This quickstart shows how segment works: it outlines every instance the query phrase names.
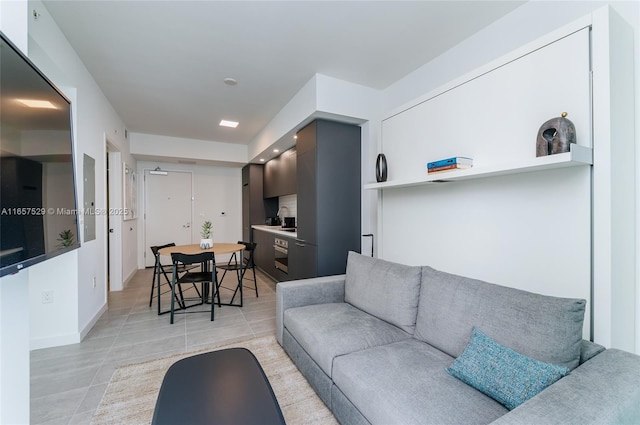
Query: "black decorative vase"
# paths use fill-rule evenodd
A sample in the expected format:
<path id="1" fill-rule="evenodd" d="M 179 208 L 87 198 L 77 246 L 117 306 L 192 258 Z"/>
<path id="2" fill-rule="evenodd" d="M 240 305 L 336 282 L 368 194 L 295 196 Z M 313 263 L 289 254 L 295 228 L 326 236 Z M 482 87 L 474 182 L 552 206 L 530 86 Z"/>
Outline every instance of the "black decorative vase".
<path id="1" fill-rule="evenodd" d="M 387 165 L 386 158 L 384 154 L 380 154 L 377 156 L 376 165 L 376 178 L 377 182 L 385 182 L 387 179 Z"/>

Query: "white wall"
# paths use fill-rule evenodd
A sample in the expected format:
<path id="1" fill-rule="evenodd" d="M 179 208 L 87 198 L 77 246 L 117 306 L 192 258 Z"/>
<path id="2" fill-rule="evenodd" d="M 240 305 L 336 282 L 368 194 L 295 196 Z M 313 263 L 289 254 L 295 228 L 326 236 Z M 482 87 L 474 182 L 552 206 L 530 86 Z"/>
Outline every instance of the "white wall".
<path id="1" fill-rule="evenodd" d="M 266 154 L 268 159 L 272 158 L 267 152 L 274 144 L 281 142 L 278 146 L 281 150 L 287 149 L 294 145 L 294 134 L 314 119 L 319 118 L 331 119 L 354 124 L 361 124 L 379 118 L 382 104 L 379 91 L 368 87 L 340 80 L 320 74 L 315 74 L 249 144 L 248 161 L 254 161 Z"/>
<path id="2" fill-rule="evenodd" d="M 109 216 L 107 222 L 109 229 L 113 229 L 113 234 L 109 233 L 109 252 L 104 252 L 111 257 L 109 263 L 109 291 L 121 291 L 137 270 L 137 235 L 140 218 L 124 220 L 125 216 L 122 211 L 125 205 L 124 198 L 124 183 L 123 172 L 125 164 L 131 170 L 136 170 L 136 161 L 124 152 L 120 152 L 115 145 L 106 139 L 109 158 L 109 198 L 108 203 L 109 209 L 113 211 Z"/>
<path id="3" fill-rule="evenodd" d="M 9 39 L 25 54 L 27 54 L 28 48 L 28 30 L 27 17 L 28 5 L 26 0 L 17 0 L 13 1 L 6 1 L 0 2 L 0 28 Z"/>
<path id="4" fill-rule="evenodd" d="M 144 176 L 144 170 L 152 170 L 159 166 L 164 170 L 171 171 L 183 171 L 192 172 L 193 180 L 192 237 L 193 243 L 199 243 L 202 223 L 206 220 L 212 221 L 213 227 L 212 237 L 215 242 L 234 242 L 242 240 L 242 218 L 241 167 L 212 166 L 164 163 L 138 161 L 138 172 L 140 176 Z M 138 231 L 138 245 L 140 249 L 137 256 L 137 263 L 139 268 L 144 268 L 144 255 L 152 255 L 144 240 L 144 223 L 142 219 Z M 144 203 L 144 182 L 140 179 L 140 197 L 141 217 L 146 213 Z M 215 260 L 219 262 L 227 260 L 229 256 L 221 256 Z M 126 228 L 128 222 L 123 222 Z"/>
<path id="5" fill-rule="evenodd" d="M 62 271 L 73 271 L 77 265 L 78 250 L 74 250 L 33 266 L 29 267 L 29 302 L 31 319 L 30 320 L 30 348 L 35 349 L 81 342 L 78 331 L 78 309 L 72 307 L 78 304 L 77 273 L 66 273 Z M 42 298 L 43 291 L 54 291 L 53 302 L 44 304 Z M 57 271 L 52 273 L 52 269 Z"/>
<path id="6" fill-rule="evenodd" d="M 131 154 L 135 155 L 140 158 L 153 157 L 169 162 L 176 162 L 181 159 L 197 159 L 203 161 L 214 161 L 221 165 L 228 164 L 233 164 L 242 165 L 246 163 L 248 148 L 246 145 L 172 137 L 139 133 L 130 133 L 129 137 L 131 141 Z"/>
<path id="7" fill-rule="evenodd" d="M 368 234 L 373 235 L 373 237 L 362 237 L 361 253 L 365 255 L 372 255 L 376 258 L 380 250 L 379 243 L 379 238 L 377 233 L 378 213 L 378 207 L 381 195 L 380 191 L 363 190 L 361 201 L 362 215 L 361 230 L 363 235 Z M 362 157 L 361 161 L 362 179 L 362 183 L 375 182 L 375 164 L 378 154 L 382 152 L 381 148 L 380 133 L 381 127 L 380 122 L 380 118 L 372 118 L 372 120 L 361 125 L 361 132 L 362 140 L 361 153 Z"/>
<path id="8" fill-rule="evenodd" d="M 572 1 L 559 2 L 534 0 L 526 3 L 509 14 L 483 29 L 433 60 L 417 69 L 384 90 L 383 99 L 385 111 L 391 110 L 415 98 L 418 94 L 426 93 L 464 74 L 530 42 L 558 28 L 584 16 L 605 4 L 610 3 L 636 30 L 636 40 L 640 22 L 637 2 Z"/>
<path id="9" fill-rule="evenodd" d="M 143 220 L 139 218 L 135 220 L 122 221 L 121 226 L 121 252 L 123 252 L 122 259 L 122 277 L 123 285 L 124 287 L 138 270 L 137 254 L 138 240 L 138 230 Z"/>
<path id="10" fill-rule="evenodd" d="M 113 239 L 119 244 L 120 255 L 116 254 L 121 260 L 121 276 L 123 288 L 138 270 L 137 263 L 138 241 L 138 229 L 142 222 L 141 204 L 143 199 L 140 196 L 140 186 L 142 178 L 140 174 L 137 174 L 137 192 L 138 196 L 137 203 L 137 218 L 133 219 L 124 220 L 125 215 L 119 214 L 110 217 L 117 229 L 116 234 L 120 236 Z M 123 163 L 119 164 L 114 168 L 118 174 L 116 181 L 116 186 L 111 186 L 109 191 L 116 189 L 114 194 L 115 201 L 113 206 L 118 210 L 125 207 L 124 179 L 127 178 L 122 174 L 125 167 L 131 170 L 137 170 L 137 161 L 134 161 L 125 154 L 121 154 L 120 159 L 124 159 Z M 119 290 L 120 288 L 111 287 L 110 290 Z"/>
<path id="11" fill-rule="evenodd" d="M 28 424 L 30 415 L 29 407 L 30 393 L 29 381 L 30 377 L 29 352 L 29 272 L 25 270 L 15 275 L 0 278 L 0 424 Z"/>
<path id="12" fill-rule="evenodd" d="M 629 52 L 633 50 L 633 31 L 620 16 L 608 8 L 601 8 L 593 12 L 594 22 L 592 32 L 593 54 L 593 127 L 594 131 L 593 206 L 594 223 L 593 227 L 594 267 L 593 273 L 596 326 L 595 337 L 604 345 L 631 351 L 635 349 L 634 330 L 638 326 L 637 297 L 640 293 L 634 294 L 637 284 L 634 280 L 638 259 L 636 255 L 636 238 L 637 214 L 635 210 L 637 189 L 634 132 L 634 98 L 631 89 L 638 74 L 634 72 L 634 59 Z"/>
<path id="13" fill-rule="evenodd" d="M 525 4 L 508 15 L 494 23 L 397 82 L 383 92 L 386 113 L 397 108 L 413 99 L 438 87 L 509 52 L 583 16 L 602 6 L 606 2 L 548 2 L 532 1 Z M 632 351 L 635 342 L 636 351 L 640 353 L 640 276 L 625 264 L 625 276 L 616 276 L 618 282 L 628 282 L 609 291 L 618 301 L 607 298 L 600 298 L 601 306 L 603 302 L 608 305 L 603 314 L 596 314 L 594 328 L 601 324 L 606 328 L 597 339 L 607 346 L 616 346 Z M 608 2 L 631 25 L 635 32 L 635 113 L 636 177 L 640 166 L 639 132 L 640 126 L 639 107 L 640 79 L 638 74 L 640 12 L 638 2 Z M 635 208 L 636 226 L 630 226 L 631 232 L 640 231 L 640 208 Z M 629 313 L 629 300 L 635 299 L 635 320 L 633 312 Z M 624 305 L 624 315 L 615 309 L 616 305 Z M 640 269 L 640 260 L 636 254 L 635 269 Z M 640 238 L 636 235 L 636 246 L 640 246 Z M 411 213 L 420 217 L 420 210 Z M 636 195 L 636 206 L 640 202 Z M 496 105 L 497 109 L 505 105 Z M 636 187 L 636 194 L 640 189 Z M 595 301 L 597 307 L 598 297 Z"/>
<path id="14" fill-rule="evenodd" d="M 30 369 L 29 358 L 29 274 L 28 269 L 14 275 L 0 278 L 0 424 L 28 424 L 30 416 L 29 379 Z M 26 1 L 16 1 L 10 2 L 0 1 L 0 28 L 20 50 L 26 53 L 28 44 L 27 31 L 27 21 L 28 5 Z"/>
<path id="15" fill-rule="evenodd" d="M 547 295 L 587 299 L 588 312 L 591 307 L 590 279 L 591 267 L 591 170 L 587 166 L 568 170 L 557 170 L 410 188 L 384 190 L 381 223 L 383 242 L 382 257 L 388 260 L 413 264 L 425 264 L 441 270 Z M 579 145 L 591 147 L 589 81 L 589 30 L 582 30 L 549 45 L 557 36 L 546 38 L 476 70 L 417 99 L 415 105 L 383 120 L 383 148 L 388 160 L 390 181 L 425 177 L 427 161 L 459 155 L 473 157 L 475 170 L 499 164 L 521 163 L 535 157 L 535 137 L 541 123 L 567 109 L 576 127 Z M 567 58 L 569 63 L 560 70 L 547 65 Z M 590 337 L 590 322 L 588 313 L 583 336 Z"/>
<path id="16" fill-rule="evenodd" d="M 29 58 L 72 100 L 73 110 L 77 192 L 79 206 L 83 206 L 83 179 L 82 158 L 85 153 L 95 159 L 96 171 L 95 182 L 96 208 L 106 208 L 106 136 L 128 158 L 135 164 L 129 155 L 128 141 L 124 139 L 124 125 L 41 2 L 29 1 L 28 8 Z M 40 266 L 43 270 L 32 280 L 35 289 L 46 276 L 58 276 L 56 281 L 48 279 L 48 287 L 54 291 L 54 302 L 44 310 L 38 294 L 33 294 L 31 303 L 32 327 L 38 329 L 39 341 L 49 341 L 52 345 L 68 343 L 70 338 L 51 332 L 46 336 L 45 329 L 73 329 L 74 339 L 79 341 L 106 308 L 106 232 L 106 216 L 96 216 L 96 239 L 82 244 L 75 259 L 71 259 L 63 268 L 56 262 L 47 261 Z M 70 289 L 70 284 L 77 296 L 70 299 L 60 296 Z M 64 312 L 70 309 L 75 310 L 74 318 L 68 317 Z M 37 10 L 39 17 L 36 21 L 31 15 L 30 10 Z M 80 217 L 81 239 L 84 217 Z M 95 276 L 96 288 L 92 287 Z M 132 246 L 133 252 L 138 250 Z"/>
<path id="17" fill-rule="evenodd" d="M 281 148 L 285 149 L 293 145 L 292 137 L 298 129 L 303 127 L 309 118 L 316 111 L 317 93 L 316 89 L 317 79 L 317 75 L 309 80 L 283 108 L 251 142 L 249 145 L 248 156 L 248 161 L 255 161 L 269 150 L 273 144 L 283 138 L 288 137 L 291 141 L 290 146 L 282 146 Z"/>

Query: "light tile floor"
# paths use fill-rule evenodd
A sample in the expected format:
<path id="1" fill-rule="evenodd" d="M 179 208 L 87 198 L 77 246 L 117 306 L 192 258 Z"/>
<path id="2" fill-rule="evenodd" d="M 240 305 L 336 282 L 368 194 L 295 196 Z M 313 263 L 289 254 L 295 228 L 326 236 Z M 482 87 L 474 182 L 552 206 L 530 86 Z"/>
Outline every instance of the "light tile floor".
<path id="1" fill-rule="evenodd" d="M 259 298 L 252 290 L 245 288 L 243 308 L 224 306 L 215 309 L 215 322 L 210 321 L 207 313 L 176 315 L 174 325 L 169 324 L 169 314 L 158 316 L 155 298 L 151 309 L 148 305 L 153 269 L 145 269 L 137 272 L 123 291 L 109 293 L 108 309 L 81 343 L 65 346 L 32 351 L 30 356 L 31 378 L 31 424 L 89 424 L 115 369 L 120 366 L 195 350 L 243 339 L 275 333 L 275 282 L 257 269 Z M 228 273 L 222 285 L 229 287 L 234 284 L 236 274 Z M 223 301 L 230 299 L 230 291 L 222 290 Z M 169 294 L 163 296 L 163 307 L 168 306 Z"/>

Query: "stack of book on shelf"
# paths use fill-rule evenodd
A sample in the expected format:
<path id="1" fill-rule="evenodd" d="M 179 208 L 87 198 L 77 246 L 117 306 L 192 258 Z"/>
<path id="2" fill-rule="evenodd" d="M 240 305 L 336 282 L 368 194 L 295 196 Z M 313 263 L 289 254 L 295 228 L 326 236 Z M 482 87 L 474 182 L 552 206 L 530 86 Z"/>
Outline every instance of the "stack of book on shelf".
<path id="1" fill-rule="evenodd" d="M 463 169 L 471 168 L 473 164 L 473 159 L 466 157 L 453 157 L 427 163 L 427 169 L 429 174 L 447 171 L 451 171 Z"/>

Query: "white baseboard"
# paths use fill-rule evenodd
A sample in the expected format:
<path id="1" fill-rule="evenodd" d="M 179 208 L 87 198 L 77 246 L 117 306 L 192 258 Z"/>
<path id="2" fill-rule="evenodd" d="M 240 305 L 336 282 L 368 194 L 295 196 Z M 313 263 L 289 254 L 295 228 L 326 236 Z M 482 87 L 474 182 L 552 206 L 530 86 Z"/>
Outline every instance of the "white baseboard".
<path id="1" fill-rule="evenodd" d="M 108 308 L 106 302 L 103 307 L 100 309 L 80 332 L 75 332 L 67 334 L 50 336 L 43 338 L 31 338 L 29 341 L 29 350 L 38 350 L 42 348 L 46 348 L 59 347 L 64 345 L 77 344 L 82 341 Z"/>
<path id="2" fill-rule="evenodd" d="M 79 343 L 83 340 L 95 324 L 108 308 L 106 302 L 101 309 L 97 312 L 91 320 L 80 332 L 64 334 L 39 338 L 31 338 L 29 342 L 30 350 L 43 349 Z"/>
<path id="3" fill-rule="evenodd" d="M 102 307 L 87 324 L 81 331 L 80 334 L 80 340 L 83 340 L 100 318 L 108 309 L 108 305 L 106 302 Z"/>
<path id="4" fill-rule="evenodd" d="M 30 338 L 30 350 L 34 350 L 38 349 L 49 348 L 73 344 L 81 342 L 81 338 L 79 333 L 73 333 L 69 334 L 59 335 L 42 338 Z"/>
<path id="5" fill-rule="evenodd" d="M 124 280 L 123 285 L 123 289 L 126 288 L 130 281 L 139 269 L 135 268 L 130 273 Z"/>

